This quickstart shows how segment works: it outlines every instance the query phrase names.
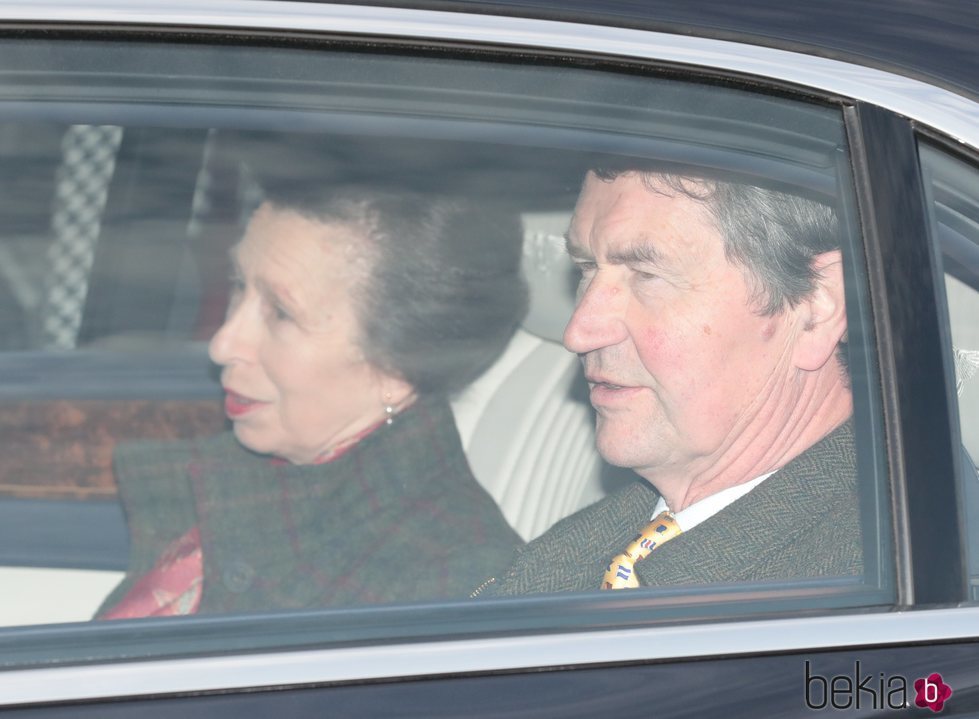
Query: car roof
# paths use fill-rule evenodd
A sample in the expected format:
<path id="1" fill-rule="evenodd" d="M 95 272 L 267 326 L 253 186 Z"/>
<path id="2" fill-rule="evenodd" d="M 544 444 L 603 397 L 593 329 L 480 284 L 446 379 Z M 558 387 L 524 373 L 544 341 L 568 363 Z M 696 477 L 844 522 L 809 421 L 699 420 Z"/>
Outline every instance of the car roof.
<path id="1" fill-rule="evenodd" d="M 933 83 L 975 99 L 979 98 L 979 3 L 974 0 L 812 0 L 808 2 L 788 2 L 781 0 L 613 0 L 363 0 L 339 0 L 343 4 L 369 5 L 477 13 L 606 25 L 738 41 L 806 53 L 874 67 Z"/>

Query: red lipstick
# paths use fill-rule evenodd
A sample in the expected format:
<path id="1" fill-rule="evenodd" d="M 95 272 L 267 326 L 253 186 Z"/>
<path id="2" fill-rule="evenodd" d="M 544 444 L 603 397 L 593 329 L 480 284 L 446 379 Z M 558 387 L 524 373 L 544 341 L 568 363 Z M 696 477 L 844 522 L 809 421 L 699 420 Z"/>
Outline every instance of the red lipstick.
<path id="1" fill-rule="evenodd" d="M 239 394 L 230 390 L 226 389 L 226 395 L 224 405 L 225 411 L 227 416 L 232 419 L 239 418 L 261 407 L 266 403 L 257 401 Z"/>

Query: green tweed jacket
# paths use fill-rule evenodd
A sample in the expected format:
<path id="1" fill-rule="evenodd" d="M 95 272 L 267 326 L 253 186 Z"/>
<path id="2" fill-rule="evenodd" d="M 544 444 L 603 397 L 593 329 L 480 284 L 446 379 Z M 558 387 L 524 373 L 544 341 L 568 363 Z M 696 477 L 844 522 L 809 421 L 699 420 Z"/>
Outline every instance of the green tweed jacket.
<path id="1" fill-rule="evenodd" d="M 130 568 L 124 581 L 105 601 L 100 613 L 117 603 L 139 577 L 150 569 L 166 546 L 196 524 L 200 530 L 204 562 L 204 584 L 199 612 L 240 612 L 465 597 L 483 576 L 503 569 L 521 541 L 468 468 L 450 409 L 444 402 L 431 400 L 418 402 L 329 464 L 298 466 L 250 453 L 229 434 L 193 441 L 141 441 L 118 447 L 114 466 L 131 533 Z"/>
<path id="2" fill-rule="evenodd" d="M 763 483 L 698 526 L 662 545 L 635 567 L 641 585 L 652 586 L 759 581 L 808 577 L 860 575 L 863 570 L 862 550 L 856 484 L 856 464 L 852 425 L 847 422 L 795 459 Z M 519 550 L 509 570 L 479 596 L 515 595 L 538 592 L 577 591 L 599 588 L 608 562 L 638 535 L 651 518 L 659 496 L 646 481 L 639 481 L 558 523 L 542 536 Z"/>

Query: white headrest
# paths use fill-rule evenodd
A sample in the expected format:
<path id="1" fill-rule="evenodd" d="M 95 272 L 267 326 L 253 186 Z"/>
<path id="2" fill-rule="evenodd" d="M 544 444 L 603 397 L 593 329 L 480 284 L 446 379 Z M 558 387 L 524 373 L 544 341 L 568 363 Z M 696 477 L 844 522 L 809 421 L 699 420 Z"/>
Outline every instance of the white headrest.
<path id="1" fill-rule="evenodd" d="M 497 502 L 514 529 L 526 540 L 536 537 L 558 520 L 602 497 L 602 461 L 595 449 L 591 408 L 580 399 L 582 379 L 578 360 L 560 345 L 519 330 L 501 359 L 451 404 L 473 473 Z"/>
<path id="2" fill-rule="evenodd" d="M 530 288 L 530 304 L 528 313 L 523 323 L 524 328 L 536 336 L 560 343 L 568 320 L 574 308 L 576 279 L 573 265 L 566 252 L 564 235 L 569 225 L 570 217 L 567 213 L 524 214 L 523 270 Z"/>
<path id="3" fill-rule="evenodd" d="M 473 473 L 497 502 L 510 523 L 526 541 L 535 538 L 558 520 L 602 497 L 605 465 L 595 449 L 593 414 L 588 402 L 578 359 L 560 345 L 564 328 L 575 306 L 575 271 L 566 253 L 564 237 L 570 219 L 567 213 L 524 215 L 524 241 L 523 268 L 531 290 L 528 316 L 500 359 L 452 403 L 455 416 Z"/>

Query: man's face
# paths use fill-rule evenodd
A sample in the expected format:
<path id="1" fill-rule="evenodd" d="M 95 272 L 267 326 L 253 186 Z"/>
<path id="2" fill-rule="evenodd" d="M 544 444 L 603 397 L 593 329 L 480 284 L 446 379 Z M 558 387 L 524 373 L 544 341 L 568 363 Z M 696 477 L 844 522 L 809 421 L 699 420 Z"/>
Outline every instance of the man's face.
<path id="1" fill-rule="evenodd" d="M 581 272 L 577 306 L 564 333 L 564 346 L 581 357 L 597 417 L 597 443 L 600 453 L 612 464 L 633 468 L 648 479 L 669 475 L 694 476 L 720 470 L 772 422 L 787 420 L 785 392 L 793 372 L 792 349 L 797 330 L 790 311 L 770 318 L 758 314 L 745 270 L 727 261 L 722 239 L 702 204 L 653 180 L 651 192 L 638 174 L 628 173 L 608 183 L 589 173 L 577 204 L 568 237 L 569 252 Z"/>

